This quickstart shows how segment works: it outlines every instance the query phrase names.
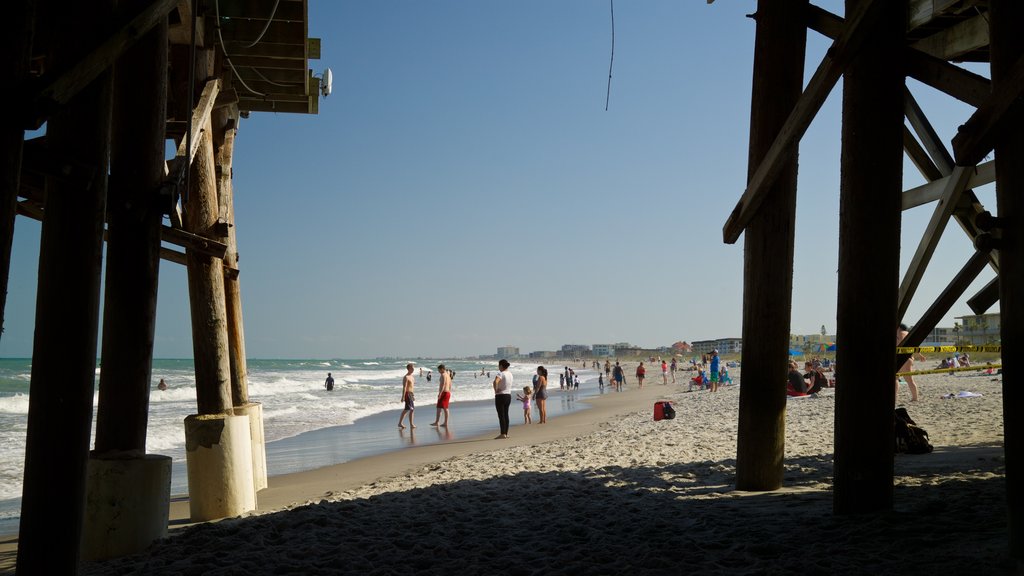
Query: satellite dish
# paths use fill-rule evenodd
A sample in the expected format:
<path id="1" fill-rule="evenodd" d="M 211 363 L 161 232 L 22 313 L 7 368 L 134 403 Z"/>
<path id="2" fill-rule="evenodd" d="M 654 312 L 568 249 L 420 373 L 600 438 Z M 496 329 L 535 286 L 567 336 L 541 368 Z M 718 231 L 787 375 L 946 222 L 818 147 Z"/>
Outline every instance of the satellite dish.
<path id="1" fill-rule="evenodd" d="M 332 90 L 332 73 L 330 68 L 326 68 L 321 79 L 321 85 L 320 87 L 322 95 L 325 97 L 329 96 Z"/>

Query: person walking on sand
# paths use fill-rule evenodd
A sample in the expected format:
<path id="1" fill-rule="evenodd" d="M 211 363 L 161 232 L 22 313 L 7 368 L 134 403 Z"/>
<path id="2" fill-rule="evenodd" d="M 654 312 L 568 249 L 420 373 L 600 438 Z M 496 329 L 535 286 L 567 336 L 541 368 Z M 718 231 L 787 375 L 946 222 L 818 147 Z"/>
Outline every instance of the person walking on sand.
<path id="1" fill-rule="evenodd" d="M 621 391 L 622 389 L 624 378 L 624 372 L 622 368 L 618 362 L 616 362 L 613 369 L 612 375 L 614 379 L 616 391 Z"/>
<path id="2" fill-rule="evenodd" d="M 646 372 L 643 361 L 641 361 L 636 369 L 636 375 L 638 382 L 638 387 L 642 388 Z"/>
<path id="3" fill-rule="evenodd" d="M 923 363 L 926 359 L 925 356 L 919 353 L 913 353 L 897 372 L 910 372 L 914 370 L 914 365 L 915 357 L 919 358 Z M 911 402 L 917 401 L 919 397 L 917 385 L 914 379 L 913 375 L 908 374 L 903 377 L 906 382 L 911 395 Z M 909 329 L 906 325 L 901 323 L 897 328 L 896 343 L 898 347 L 909 333 Z M 894 400 L 898 402 L 899 394 L 899 376 L 895 376 L 895 393 Z"/>
<path id="4" fill-rule="evenodd" d="M 548 397 L 547 388 L 548 384 L 547 379 L 548 372 L 544 366 L 538 366 L 537 371 L 537 376 L 534 387 L 534 395 L 539 412 L 539 424 L 546 423 L 546 401 Z"/>
<path id="5" fill-rule="evenodd" d="M 449 407 L 451 392 L 451 376 L 449 371 L 447 371 L 444 364 L 438 365 L 439 376 L 439 386 L 436 407 L 436 416 L 434 422 L 430 426 L 438 426 L 447 427 L 450 415 Z M 440 418 L 443 411 L 445 419 L 443 424 L 439 424 Z"/>
<path id="6" fill-rule="evenodd" d="M 711 385 L 711 391 L 713 392 L 717 391 L 719 383 L 719 379 L 720 357 L 717 349 L 712 351 L 710 362 L 709 374 Z"/>
<path id="7" fill-rule="evenodd" d="M 663 378 L 663 385 L 668 385 L 668 366 L 667 362 L 663 359 L 661 363 L 661 370 Z"/>
<path id="8" fill-rule="evenodd" d="M 495 396 L 495 405 L 498 416 L 500 433 L 495 439 L 507 439 L 509 428 L 509 410 L 511 402 L 511 390 L 513 383 L 513 376 L 508 370 L 510 363 L 505 359 L 501 359 L 498 365 L 499 371 L 492 383 Z"/>
<path id="9" fill-rule="evenodd" d="M 676 383 L 676 372 L 678 368 L 677 361 L 675 358 L 673 358 L 670 366 L 672 379 L 672 383 Z"/>
<path id="10" fill-rule="evenodd" d="M 334 380 L 331 373 L 329 372 L 325 381 L 325 386 L 326 390 L 331 391 L 333 390 L 334 386 Z"/>
<path id="11" fill-rule="evenodd" d="M 523 390 L 522 394 L 517 394 L 517 398 L 522 404 L 523 410 L 524 424 L 532 423 L 532 414 L 531 399 L 533 392 L 532 388 L 529 386 L 525 386 Z"/>
<path id="12" fill-rule="evenodd" d="M 408 414 L 410 428 L 416 428 L 413 422 L 415 409 L 414 402 L 414 376 L 413 378 L 414 365 L 410 362 L 407 366 L 407 373 L 403 379 L 403 383 L 402 396 L 400 401 L 405 403 L 398 422 L 398 427 L 402 429 L 406 428 L 403 424 L 406 415 Z"/>

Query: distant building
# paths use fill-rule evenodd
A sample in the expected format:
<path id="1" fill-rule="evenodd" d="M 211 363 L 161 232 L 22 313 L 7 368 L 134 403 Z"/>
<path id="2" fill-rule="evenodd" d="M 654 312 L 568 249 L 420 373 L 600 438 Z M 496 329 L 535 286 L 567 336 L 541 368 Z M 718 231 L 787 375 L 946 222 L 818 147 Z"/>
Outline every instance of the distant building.
<path id="1" fill-rule="evenodd" d="M 529 353 L 528 357 L 532 359 L 539 359 L 554 358 L 558 357 L 558 352 L 552 351 L 534 351 Z"/>
<path id="2" fill-rule="evenodd" d="M 595 357 L 611 357 L 615 356 L 615 345 L 611 344 L 594 344 L 590 347 L 592 348 L 592 355 Z"/>
<path id="3" fill-rule="evenodd" d="M 562 357 L 569 358 L 573 358 L 588 357 L 592 355 L 591 347 L 587 345 L 571 344 L 564 344 L 561 348 Z"/>
<path id="4" fill-rule="evenodd" d="M 990 314 L 971 315 L 956 317 L 960 324 L 954 326 L 953 330 L 958 336 L 954 339 L 961 344 L 979 345 L 1001 343 L 1001 317 L 999 313 L 988 313 Z"/>
<path id="5" fill-rule="evenodd" d="M 691 344 L 692 352 L 696 354 L 706 354 L 710 353 L 714 350 L 718 350 L 720 354 L 737 354 L 742 352 L 742 338 L 719 338 L 721 339 L 696 341 Z"/>
<path id="6" fill-rule="evenodd" d="M 511 358 L 516 358 L 520 356 L 519 348 L 515 346 L 502 346 L 497 348 L 497 357 L 506 359 Z"/>

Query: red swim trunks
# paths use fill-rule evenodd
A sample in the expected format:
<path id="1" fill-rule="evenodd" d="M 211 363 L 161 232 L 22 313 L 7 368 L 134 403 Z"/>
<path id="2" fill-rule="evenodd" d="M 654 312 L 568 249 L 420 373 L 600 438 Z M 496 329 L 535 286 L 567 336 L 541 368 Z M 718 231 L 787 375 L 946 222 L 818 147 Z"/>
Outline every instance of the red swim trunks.
<path id="1" fill-rule="evenodd" d="M 441 393 L 437 403 L 437 407 L 440 408 L 447 409 L 449 406 L 450 396 L 450 392 L 445 391 Z"/>

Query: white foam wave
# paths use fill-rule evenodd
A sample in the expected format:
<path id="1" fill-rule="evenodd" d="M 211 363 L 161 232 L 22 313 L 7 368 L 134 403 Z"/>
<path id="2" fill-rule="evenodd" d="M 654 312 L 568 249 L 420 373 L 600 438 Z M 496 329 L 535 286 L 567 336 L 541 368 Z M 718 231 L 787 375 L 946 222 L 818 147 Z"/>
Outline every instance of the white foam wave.
<path id="1" fill-rule="evenodd" d="M 13 414 L 28 414 L 29 402 L 29 396 L 26 394 L 17 393 L 13 396 L 5 397 L 0 397 L 0 413 Z"/>

